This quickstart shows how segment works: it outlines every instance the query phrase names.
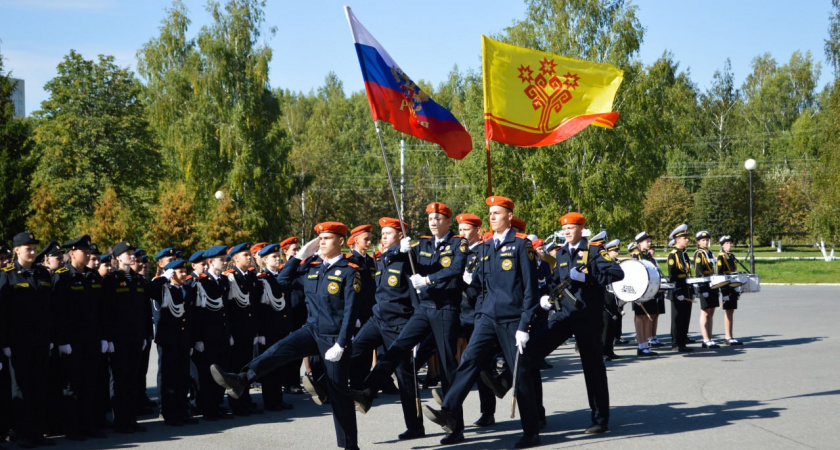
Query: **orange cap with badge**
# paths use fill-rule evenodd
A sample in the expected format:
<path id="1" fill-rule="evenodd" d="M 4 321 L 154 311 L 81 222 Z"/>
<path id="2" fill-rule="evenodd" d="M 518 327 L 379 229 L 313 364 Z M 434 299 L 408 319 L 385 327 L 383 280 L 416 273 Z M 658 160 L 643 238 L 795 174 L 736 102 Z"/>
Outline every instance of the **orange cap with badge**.
<path id="1" fill-rule="evenodd" d="M 469 224 L 478 228 L 480 228 L 482 224 L 482 220 L 477 216 L 473 214 L 466 213 L 460 214 L 455 218 L 459 224 L 464 223 Z"/>
<path id="2" fill-rule="evenodd" d="M 347 236 L 347 228 L 345 224 L 338 222 L 327 221 L 317 224 L 314 228 L 315 231 L 319 233 L 328 232 L 343 236 Z"/>
<path id="3" fill-rule="evenodd" d="M 352 246 L 355 240 L 355 236 L 356 236 L 364 232 L 373 232 L 373 226 L 368 224 L 358 226 L 351 230 L 349 240 L 348 238 L 347 245 Z"/>
<path id="4" fill-rule="evenodd" d="M 294 236 L 287 238 L 280 242 L 279 244 L 281 248 L 285 250 L 286 249 L 293 244 L 298 243 L 298 238 Z"/>
<path id="5" fill-rule="evenodd" d="M 559 220 L 562 225 L 570 224 L 574 224 L 583 226 L 586 224 L 586 220 L 584 216 L 577 212 L 569 212 L 560 218 Z"/>
<path id="6" fill-rule="evenodd" d="M 511 226 L 518 229 L 520 233 L 524 233 L 526 229 L 527 225 L 527 223 L 522 219 L 517 217 L 513 217 L 511 221 Z"/>
<path id="7" fill-rule="evenodd" d="M 453 214 L 450 208 L 445 204 L 441 202 L 433 202 L 428 204 L 425 210 L 426 214 L 439 213 L 451 218 Z"/>
<path id="8" fill-rule="evenodd" d="M 252 254 L 256 254 L 266 246 L 269 244 L 266 242 L 258 242 L 260 243 L 253 244 L 250 249 Z"/>
<path id="9" fill-rule="evenodd" d="M 485 199 L 488 206 L 501 206 L 512 211 L 514 210 L 514 202 L 510 199 L 506 197 L 498 196 L 491 196 Z"/>
<path id="10" fill-rule="evenodd" d="M 390 227 L 395 229 L 398 231 L 402 231 L 399 219 L 388 217 L 381 217 L 378 222 L 381 228 Z M 407 232 L 410 226 L 405 222 L 401 222 Z"/>

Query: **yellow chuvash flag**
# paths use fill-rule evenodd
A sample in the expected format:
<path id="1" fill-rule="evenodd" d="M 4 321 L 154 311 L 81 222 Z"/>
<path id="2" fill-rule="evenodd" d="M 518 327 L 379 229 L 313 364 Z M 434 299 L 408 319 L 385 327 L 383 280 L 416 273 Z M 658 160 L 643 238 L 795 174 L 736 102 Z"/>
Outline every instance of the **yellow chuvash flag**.
<path id="1" fill-rule="evenodd" d="M 504 43 L 482 36 L 484 101 L 486 136 L 488 140 L 523 147 L 535 147 L 556 144 L 572 136 L 591 124 L 612 129 L 619 115 L 612 111 L 612 104 L 617 90 L 623 79 L 623 71 L 609 64 L 595 63 L 571 59 L 545 52 L 523 48 Z"/>

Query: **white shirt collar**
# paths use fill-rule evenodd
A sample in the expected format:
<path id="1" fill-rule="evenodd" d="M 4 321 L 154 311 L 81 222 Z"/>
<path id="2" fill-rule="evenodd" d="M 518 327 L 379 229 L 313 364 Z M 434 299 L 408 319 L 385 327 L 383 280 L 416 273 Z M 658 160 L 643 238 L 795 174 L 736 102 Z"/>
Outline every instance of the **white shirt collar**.
<path id="1" fill-rule="evenodd" d="M 340 254 L 330 259 L 322 261 L 326 264 L 330 266 L 334 264 L 345 255 L 342 254 Z"/>
<path id="2" fill-rule="evenodd" d="M 501 233 L 495 232 L 492 239 L 502 242 L 504 241 L 506 236 L 511 229 L 510 227 L 503 232 Z"/>

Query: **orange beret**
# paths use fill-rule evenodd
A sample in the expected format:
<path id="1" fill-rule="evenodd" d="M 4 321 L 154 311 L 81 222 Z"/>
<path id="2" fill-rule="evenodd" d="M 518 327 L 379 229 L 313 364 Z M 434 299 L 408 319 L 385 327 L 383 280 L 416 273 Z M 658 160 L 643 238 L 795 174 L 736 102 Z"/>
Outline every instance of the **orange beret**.
<path id="1" fill-rule="evenodd" d="M 280 247 L 285 250 L 286 249 L 293 244 L 298 243 L 298 238 L 294 236 L 292 236 L 280 242 Z"/>
<path id="2" fill-rule="evenodd" d="M 559 220 L 562 225 L 569 224 L 575 224 L 583 226 L 586 224 L 586 220 L 584 216 L 577 212 L 570 212 L 560 218 Z"/>
<path id="3" fill-rule="evenodd" d="M 450 208 L 445 204 L 441 202 L 433 202 L 428 204 L 426 208 L 426 214 L 439 213 L 451 218 L 453 214 Z"/>
<path id="4" fill-rule="evenodd" d="M 520 218 L 514 217 L 511 221 L 511 226 L 517 228 L 520 232 L 524 232 L 526 230 L 527 224 L 524 220 Z"/>
<path id="5" fill-rule="evenodd" d="M 351 237 L 360 234 L 364 232 L 372 232 L 373 230 L 373 226 L 368 224 L 364 225 L 361 225 L 356 227 L 352 229 L 350 233 Z"/>
<path id="6" fill-rule="evenodd" d="M 483 221 L 479 217 L 473 214 L 465 213 L 463 214 L 459 214 L 456 219 L 459 224 L 464 223 L 469 224 L 476 227 L 481 227 Z"/>
<path id="7" fill-rule="evenodd" d="M 267 242 L 260 242 L 251 246 L 251 250 L 250 248 L 252 254 L 256 254 L 268 244 Z"/>
<path id="8" fill-rule="evenodd" d="M 383 217 L 379 219 L 379 224 L 381 228 L 389 227 L 393 228 L 399 231 L 401 231 L 400 223 L 399 219 L 387 217 Z M 409 230 L 409 225 L 403 221 L 402 224 L 407 232 L 408 228 Z"/>
<path id="9" fill-rule="evenodd" d="M 514 202 L 510 199 L 505 197 L 499 196 L 492 196 L 485 199 L 488 206 L 494 206 L 496 205 L 504 207 L 512 211 L 514 210 Z"/>
<path id="10" fill-rule="evenodd" d="M 347 236 L 347 228 L 345 224 L 338 222 L 324 222 L 317 224 L 314 228 L 314 230 L 319 233 L 328 232 L 343 236 Z"/>
<path id="11" fill-rule="evenodd" d="M 532 246 L 535 248 L 540 247 L 544 245 L 544 240 L 539 238 L 532 241 Z"/>

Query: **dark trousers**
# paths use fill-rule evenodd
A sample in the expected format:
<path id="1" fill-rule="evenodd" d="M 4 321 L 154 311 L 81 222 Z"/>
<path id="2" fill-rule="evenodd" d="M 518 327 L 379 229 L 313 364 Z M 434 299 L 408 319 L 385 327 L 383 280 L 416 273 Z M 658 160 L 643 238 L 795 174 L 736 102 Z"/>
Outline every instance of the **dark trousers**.
<path id="1" fill-rule="evenodd" d="M 685 346 L 687 343 L 687 338 L 692 309 L 692 302 L 685 300 L 681 301 L 677 300 L 675 296 L 672 301 L 671 316 L 671 322 L 672 346 Z"/>
<path id="2" fill-rule="evenodd" d="M 284 403 L 283 394 L 283 387 L 288 376 L 289 369 L 287 364 L 280 369 L 265 375 L 261 378 L 262 393 L 264 406 L 265 409 L 269 410 L 278 408 L 280 404 Z M 270 339 L 266 336 L 266 345 L 259 345 L 260 354 L 265 352 L 269 348 L 282 339 Z M 298 371 L 300 367 L 298 363 Z"/>
<path id="3" fill-rule="evenodd" d="M 11 380 L 9 359 L 0 352 L 0 362 L 2 362 L 4 370 L 0 370 L 0 439 L 0 443 L 8 436 L 12 425 L 11 420 Z"/>
<path id="4" fill-rule="evenodd" d="M 488 361 L 494 360 L 500 347 L 504 357 L 514 376 L 518 377 L 516 381 L 516 392 L 523 431 L 529 434 L 537 434 L 539 431 L 537 406 L 533 372 L 529 377 L 525 375 L 522 360 L 517 367 L 516 361 L 518 350 L 515 344 L 515 335 L 519 322 L 515 321 L 499 323 L 485 316 L 478 316 L 475 321 L 475 327 L 469 343 L 463 353 L 450 390 L 445 396 L 442 407 L 450 411 L 459 411 L 472 386 L 478 381 L 480 371 L 486 368 Z M 517 373 L 513 373 L 514 366 L 518 368 Z M 463 424 L 459 424 L 461 429 L 455 431 L 463 431 Z"/>
<path id="5" fill-rule="evenodd" d="M 95 376 L 96 378 L 93 396 L 94 400 L 94 425 L 98 428 L 106 424 L 107 420 L 107 416 L 112 410 L 111 389 L 112 377 L 111 370 L 110 353 L 99 355 L 98 368 Z"/>
<path id="6" fill-rule="evenodd" d="M 113 400 L 114 422 L 114 427 L 127 427 L 136 423 L 139 397 L 139 391 L 137 387 L 137 380 L 140 372 L 141 360 L 143 354 L 142 341 L 114 341 L 114 352 L 110 357 L 114 388 Z"/>
<path id="7" fill-rule="evenodd" d="M 174 421 L 179 421 L 187 417 L 186 404 L 190 381 L 190 360 L 189 349 L 175 345 L 169 346 L 158 345 L 158 351 L 160 355 L 161 391 L 161 414 L 165 420 Z"/>
<path id="8" fill-rule="evenodd" d="M 40 346 L 11 346 L 10 370 L 12 381 L 12 410 L 14 427 L 19 438 L 32 439 L 43 436 L 45 432 L 46 392 L 45 388 L 48 372 L 49 350 L 48 344 Z"/>
<path id="9" fill-rule="evenodd" d="M 442 368 L 441 380 L 443 394 L 446 395 L 452 383 L 457 365 L 455 357 L 460 324 L 460 314 L 458 306 L 445 306 L 438 308 L 421 305 L 414 313 L 403 328 L 396 340 L 388 347 L 383 358 L 377 360 L 377 364 L 365 381 L 366 388 L 381 389 L 384 384 L 390 382 L 390 377 L 400 363 L 407 357 L 411 355 L 413 347 L 424 340 L 431 332 L 436 343 Z M 463 415 L 460 406 L 454 411 L 458 420 L 459 427 L 463 429 Z"/>
<path id="10" fill-rule="evenodd" d="M 68 389 L 64 390 L 63 406 L 64 420 L 68 434 L 86 434 L 98 429 L 96 412 L 98 376 L 102 359 L 100 340 L 71 342 L 72 354 L 61 356 L 61 361 L 66 378 Z"/>
<path id="11" fill-rule="evenodd" d="M 257 380 L 294 360 L 298 360 L 306 356 L 317 354 L 322 355 L 336 343 L 336 336 L 319 335 L 306 325 L 273 345 L 260 355 L 242 368 L 240 372 L 247 372 L 249 381 Z M 347 348 L 339 361 L 333 362 L 323 359 L 328 397 L 332 408 L 338 447 L 356 446 L 358 437 L 354 404 L 348 386 L 352 348 Z"/>
<path id="12" fill-rule="evenodd" d="M 583 314 L 589 312 L 585 311 L 574 313 L 570 316 L 555 314 L 550 317 L 545 331 L 532 336 L 526 351 L 529 357 L 528 371 L 538 371 L 542 360 L 561 344 L 574 335 L 577 343 L 585 380 L 589 404 L 591 411 L 591 419 L 593 424 L 609 425 L 609 394 L 606 367 L 603 360 L 603 347 L 601 339 L 603 320 L 601 314 Z"/>
<path id="13" fill-rule="evenodd" d="M 371 317 L 362 327 L 354 339 L 352 349 L 350 382 L 351 388 L 359 390 L 363 388 L 364 380 L 370 369 L 371 359 L 374 350 L 381 345 L 388 347 L 397 339 L 403 326 L 391 326 L 375 317 Z M 410 354 L 403 358 L 396 368 L 396 372 L 405 424 L 408 430 L 415 430 L 423 428 L 423 423 L 416 404 L 416 388 L 412 362 Z"/>
<path id="14" fill-rule="evenodd" d="M 230 347 L 229 369 L 233 372 L 237 372 L 250 361 L 253 359 L 254 347 L 253 338 L 244 337 L 239 339 L 234 338 L 234 345 Z M 251 408 L 252 402 L 249 390 L 247 387 L 238 400 L 228 396 L 228 402 L 234 414 L 248 414 Z"/>
<path id="15" fill-rule="evenodd" d="M 199 410 L 204 416 L 217 417 L 219 414 L 219 409 L 224 397 L 224 388 L 215 383 L 210 372 L 210 366 L 214 363 L 226 368 L 229 364 L 230 346 L 227 341 L 218 342 L 208 341 L 204 341 L 205 348 L 204 352 L 195 352 L 193 356 L 198 371 L 199 387 L 196 402 Z"/>
<path id="16" fill-rule="evenodd" d="M 480 403 L 480 414 L 494 415 L 496 408 L 496 398 L 491 388 L 479 379 L 476 382 Z M 466 339 L 468 343 L 474 330 L 474 325 L 471 323 L 465 324 L 462 320 L 461 327 L 461 337 Z M 483 370 L 490 371 L 494 376 L 497 375 L 495 358 L 491 358 L 487 363 Z M 511 381 L 510 370 L 506 370 L 502 375 Z M 497 356 L 501 351 L 497 346 Z"/>
<path id="17" fill-rule="evenodd" d="M 616 335 L 616 323 L 620 323 L 622 317 L 618 311 L 617 307 L 614 305 L 611 307 L 605 307 L 603 314 L 603 327 L 601 335 L 604 355 L 610 355 L 614 354 L 614 340 L 621 335 Z"/>
<path id="18" fill-rule="evenodd" d="M 138 367 L 136 386 L 138 398 L 137 404 L 139 408 L 141 403 L 140 401 L 148 399 L 147 388 L 147 381 L 146 381 L 149 364 L 151 347 L 153 341 L 148 338 L 146 347 L 142 350 Z M 158 380 L 160 379 L 158 375 Z"/>

